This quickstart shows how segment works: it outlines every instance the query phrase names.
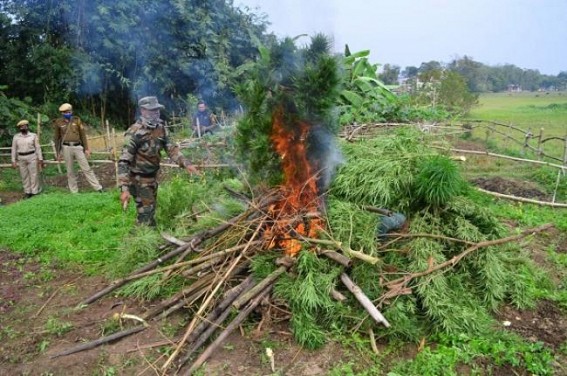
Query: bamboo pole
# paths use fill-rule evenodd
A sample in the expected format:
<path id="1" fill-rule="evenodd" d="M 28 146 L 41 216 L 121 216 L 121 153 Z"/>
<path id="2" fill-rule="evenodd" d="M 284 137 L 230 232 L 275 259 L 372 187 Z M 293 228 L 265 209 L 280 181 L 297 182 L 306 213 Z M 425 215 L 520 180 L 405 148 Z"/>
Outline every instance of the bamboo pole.
<path id="1" fill-rule="evenodd" d="M 376 322 L 380 324 L 381 322 L 386 328 L 390 328 L 390 324 L 372 302 L 362 291 L 349 277 L 346 273 L 342 273 L 340 277 L 343 283 L 356 298 L 359 302 Z"/>
<path id="2" fill-rule="evenodd" d="M 41 134 L 41 117 L 40 113 L 37 113 L 37 134 L 38 142 L 39 142 Z"/>
<path id="3" fill-rule="evenodd" d="M 542 201 L 531 199 L 509 195 L 499 193 L 485 190 L 481 188 L 477 187 L 476 189 L 482 192 L 499 198 L 503 198 L 521 202 L 531 203 L 543 206 L 548 206 L 562 208 L 567 208 L 567 203 L 559 203 Z"/>
<path id="4" fill-rule="evenodd" d="M 195 361 L 184 375 L 190 375 L 198 369 L 212 354 L 225 339 L 236 329 L 261 302 L 264 297 L 268 295 L 273 285 L 270 285 L 248 304 L 226 328 L 204 351 Z"/>
<path id="5" fill-rule="evenodd" d="M 54 155 L 55 162 L 57 163 L 57 167 L 58 171 L 60 174 L 62 173 L 61 164 L 58 159 L 58 153 L 56 149 L 56 147 L 54 141 L 51 141 L 50 144 L 52 148 Z"/>
<path id="6" fill-rule="evenodd" d="M 173 352 L 161 368 L 161 369 L 165 371 L 175 359 L 178 355 L 191 333 L 195 328 L 197 321 L 211 302 L 215 294 L 226 281 L 228 277 L 240 262 L 241 258 L 245 256 L 250 245 L 255 239 L 264 225 L 264 221 L 261 221 L 253 234 L 247 244 L 247 246 L 239 256 L 233 261 L 228 270 L 220 280 L 196 313 L 193 319 L 187 328 L 186 332 Z"/>
<path id="7" fill-rule="evenodd" d="M 118 154 L 116 142 L 116 136 L 115 129 L 113 126 L 112 131 L 113 150 L 113 154 L 115 171 L 116 187 L 120 186 L 119 180 L 118 161 Z"/>
<path id="8" fill-rule="evenodd" d="M 352 263 L 350 258 L 339 253 L 331 250 L 324 250 L 318 253 L 342 265 L 347 268 L 349 268 L 350 267 Z"/>
<path id="9" fill-rule="evenodd" d="M 281 266 L 273 272 L 260 282 L 248 291 L 247 293 L 243 294 L 231 304 L 234 308 L 239 309 L 247 303 L 256 296 L 268 286 L 272 284 L 277 278 L 287 270 L 287 266 Z"/>
<path id="10" fill-rule="evenodd" d="M 537 149 L 537 155 L 539 160 L 541 160 L 544 154 L 543 151 L 543 142 L 542 144 L 544 128 L 542 127 L 539 132 L 538 138 Z"/>
<path id="11" fill-rule="evenodd" d="M 79 352 L 95 348 L 96 347 L 109 342 L 128 336 L 139 332 L 144 330 L 148 327 L 144 325 L 140 325 L 132 328 L 121 331 L 105 337 L 100 338 L 91 342 L 83 343 L 65 351 L 50 356 L 50 359 L 54 359 L 59 357 L 73 354 Z"/>
<path id="12" fill-rule="evenodd" d="M 499 158 L 507 159 L 516 161 L 529 163 L 543 165 L 551 167 L 558 168 L 563 170 L 567 170 L 567 162 L 563 165 L 556 164 L 548 162 L 514 157 L 504 155 L 485 151 L 467 150 L 463 149 L 449 148 L 439 146 L 429 145 L 430 148 L 443 150 L 460 153 L 469 154 L 484 155 Z M 567 136 L 566 138 L 566 146 L 567 144 Z"/>
<path id="13" fill-rule="evenodd" d="M 241 284 L 230 290 L 225 295 L 225 297 L 197 327 L 193 332 L 187 342 L 193 344 L 180 361 L 179 366 L 181 367 L 188 361 L 193 353 L 200 348 L 221 325 L 226 319 L 232 311 L 231 305 L 233 301 L 247 292 L 253 287 L 253 280 L 252 276 L 248 276 Z"/>
<path id="14" fill-rule="evenodd" d="M 524 137 L 524 143 L 522 153 L 524 156 L 526 155 L 529 148 L 529 143 L 533 136 L 533 135 L 530 128 L 529 128 Z"/>

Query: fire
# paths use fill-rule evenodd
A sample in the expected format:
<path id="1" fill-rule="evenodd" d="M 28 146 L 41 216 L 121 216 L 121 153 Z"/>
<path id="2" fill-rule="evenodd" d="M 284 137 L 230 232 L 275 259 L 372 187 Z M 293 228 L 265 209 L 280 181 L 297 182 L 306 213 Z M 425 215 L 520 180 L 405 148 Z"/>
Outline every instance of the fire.
<path id="1" fill-rule="evenodd" d="M 302 121 L 293 122 L 292 127 L 286 126 L 283 111 L 281 108 L 274 113 L 271 139 L 276 151 L 280 157 L 284 173 L 284 183 L 281 189 L 284 198 L 271 206 L 269 211 L 274 220 L 272 228 L 266 231 L 264 235 L 270 240 L 270 248 L 277 247 L 283 248 L 286 255 L 293 256 L 301 250 L 301 243 L 297 238 L 301 236 L 312 238 L 317 236 L 317 232 L 323 228 L 323 220 L 317 215 L 309 215 L 318 212 L 320 204 L 320 199 L 318 194 L 316 169 L 311 164 L 308 159 L 306 141 L 310 127 L 309 123 Z"/>

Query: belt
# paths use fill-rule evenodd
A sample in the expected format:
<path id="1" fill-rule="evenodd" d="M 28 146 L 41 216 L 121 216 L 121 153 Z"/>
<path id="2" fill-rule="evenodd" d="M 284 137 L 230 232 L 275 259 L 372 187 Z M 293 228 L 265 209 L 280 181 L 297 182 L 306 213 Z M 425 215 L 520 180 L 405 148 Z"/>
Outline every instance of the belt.
<path id="1" fill-rule="evenodd" d="M 154 173 L 133 173 L 133 175 L 145 178 L 155 178 L 157 176 L 157 172 L 152 172 Z"/>
<path id="2" fill-rule="evenodd" d="M 63 145 L 70 146 L 79 146 L 82 144 L 79 142 L 63 142 Z"/>
<path id="3" fill-rule="evenodd" d="M 34 151 L 24 152 L 18 152 L 19 157 L 20 156 L 23 156 L 30 155 L 35 153 L 35 149 Z"/>

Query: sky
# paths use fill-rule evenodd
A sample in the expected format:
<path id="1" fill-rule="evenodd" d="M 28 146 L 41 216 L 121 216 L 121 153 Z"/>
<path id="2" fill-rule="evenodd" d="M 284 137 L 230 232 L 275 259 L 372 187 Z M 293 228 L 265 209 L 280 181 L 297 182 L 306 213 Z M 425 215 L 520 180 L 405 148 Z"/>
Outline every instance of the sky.
<path id="1" fill-rule="evenodd" d="M 370 61 L 383 65 L 387 63 L 400 66 L 402 70 L 407 66 L 420 66 L 422 62 L 436 61 L 447 63 L 459 57 L 468 56 L 476 61 L 492 66 L 510 64 L 526 69 L 536 69 L 543 74 L 555 75 L 567 70 L 567 0 L 234 0 L 235 5 L 249 8 L 258 14 L 265 13 L 270 24 L 268 30 L 280 37 L 304 34 L 313 35 L 320 32 L 333 37 L 336 52 L 343 52 L 347 43 L 351 52 L 371 50 Z M 305 44 L 310 41 L 306 37 Z"/>

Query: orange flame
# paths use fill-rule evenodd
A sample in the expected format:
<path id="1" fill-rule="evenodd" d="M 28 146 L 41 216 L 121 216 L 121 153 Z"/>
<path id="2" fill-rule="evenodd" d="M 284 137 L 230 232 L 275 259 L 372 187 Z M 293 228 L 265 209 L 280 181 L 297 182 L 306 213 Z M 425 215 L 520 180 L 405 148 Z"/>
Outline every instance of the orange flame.
<path id="1" fill-rule="evenodd" d="M 280 107 L 274 114 L 272 124 L 272 131 L 271 140 L 277 153 L 281 156 L 284 175 L 284 184 L 281 188 L 284 198 L 272 206 L 269 210 L 275 221 L 271 229 L 265 231 L 264 236 L 270 239 L 270 249 L 277 246 L 284 249 L 286 255 L 293 256 L 301 250 L 302 244 L 297 238 L 299 236 L 316 237 L 319 230 L 323 228 L 323 220 L 317 216 L 309 217 L 304 214 L 318 211 L 320 203 L 317 186 L 316 174 L 308 159 L 306 140 L 310 126 L 307 122 L 301 121 L 294 122 L 291 127 L 286 127 L 283 111 Z"/>

